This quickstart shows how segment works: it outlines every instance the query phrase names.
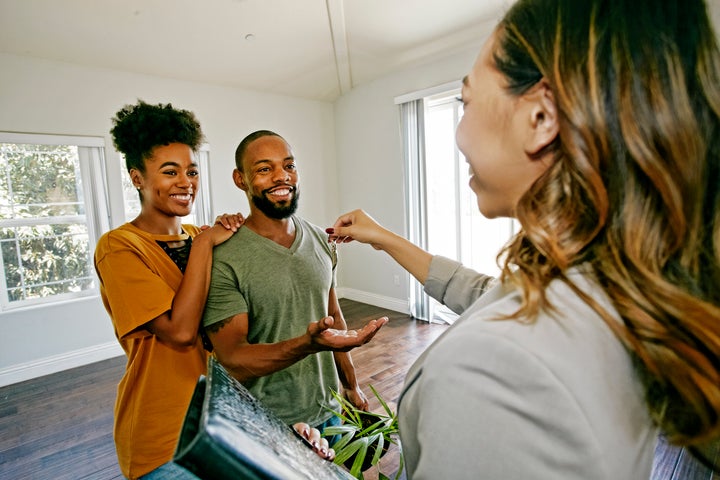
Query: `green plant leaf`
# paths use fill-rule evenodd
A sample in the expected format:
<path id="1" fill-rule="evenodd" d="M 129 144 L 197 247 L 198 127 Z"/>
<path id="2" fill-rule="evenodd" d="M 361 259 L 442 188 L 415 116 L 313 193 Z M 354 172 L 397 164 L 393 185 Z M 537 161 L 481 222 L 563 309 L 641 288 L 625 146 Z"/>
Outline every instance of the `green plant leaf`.
<path id="1" fill-rule="evenodd" d="M 398 435 L 398 424 L 396 415 L 382 398 L 374 387 L 370 385 L 371 389 L 381 405 L 385 413 L 369 412 L 356 408 L 352 403 L 337 392 L 331 389 L 331 394 L 341 407 L 339 412 L 329 407 L 325 407 L 343 421 L 342 425 L 324 428 L 323 436 L 341 435 L 340 440 L 333 445 L 336 455 L 335 464 L 343 465 L 350 460 L 353 464 L 349 471 L 355 478 L 362 479 L 362 467 L 368 455 L 368 450 L 372 455 L 369 465 L 377 465 L 384 452 L 386 445 L 390 443 L 400 445 L 399 438 L 396 442 L 393 437 Z M 401 473 L 404 463 L 402 451 L 399 447 L 400 468 Z M 389 479 L 384 474 L 381 478 Z M 396 476 L 396 480 L 400 478 Z"/>
<path id="2" fill-rule="evenodd" d="M 357 439 L 352 442 L 340 450 L 341 451 L 336 450 L 335 463 L 342 465 L 343 463 L 358 452 L 362 446 L 364 439 Z"/>
<path id="3" fill-rule="evenodd" d="M 351 425 L 341 424 L 343 425 L 332 426 L 326 427 L 324 430 L 327 436 L 331 436 L 339 434 L 344 434 L 350 432 L 356 432 L 357 428 Z"/>
<path id="4" fill-rule="evenodd" d="M 399 463 L 398 470 L 395 477 L 394 476 L 394 480 L 399 480 L 404 469 L 404 456 L 402 453 L 402 447 L 399 441 L 398 441 L 397 445 L 399 449 L 400 453 L 399 458 Z"/>
<path id="5" fill-rule="evenodd" d="M 381 433 L 378 437 L 376 444 L 375 449 L 374 455 L 371 461 L 372 466 L 373 465 L 377 464 L 379 460 L 383 453 L 384 441 L 384 437 Z"/>
<path id="6" fill-rule="evenodd" d="M 356 456 L 351 469 L 349 473 L 357 478 L 362 478 L 362 467 L 366 457 L 368 449 L 368 437 L 358 439 L 357 442 L 359 445 Z"/>
<path id="7" fill-rule="evenodd" d="M 388 405 L 373 386 L 371 383 L 369 386 L 385 411 L 388 416 L 393 418 L 393 420 L 396 416 L 394 412 L 390 409 Z"/>
<path id="8" fill-rule="evenodd" d="M 336 453 L 341 452 L 345 446 L 349 444 L 352 439 L 354 438 L 355 432 L 349 432 L 345 434 L 344 434 L 339 441 L 337 441 L 333 447 L 335 449 Z"/>

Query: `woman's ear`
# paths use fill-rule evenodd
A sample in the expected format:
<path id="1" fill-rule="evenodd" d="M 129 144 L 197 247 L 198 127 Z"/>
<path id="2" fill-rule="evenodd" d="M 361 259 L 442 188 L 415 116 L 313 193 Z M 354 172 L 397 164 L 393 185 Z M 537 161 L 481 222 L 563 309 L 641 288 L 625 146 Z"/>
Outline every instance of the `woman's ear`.
<path id="1" fill-rule="evenodd" d="M 233 171 L 233 180 L 236 186 L 242 190 L 247 192 L 248 188 L 246 183 L 244 177 L 243 173 L 241 172 L 236 168 Z"/>
<path id="2" fill-rule="evenodd" d="M 554 142 L 557 137 L 559 130 L 558 115 L 553 93 L 549 86 L 545 80 L 541 80 L 527 95 L 527 99 L 531 102 L 530 115 L 530 133 L 525 146 L 526 153 L 532 157 L 539 155 L 550 145 Z"/>
<path id="3" fill-rule="evenodd" d="M 130 177 L 133 185 L 136 189 L 140 189 L 142 186 L 142 175 L 139 170 L 135 168 L 131 168 L 129 172 Z"/>

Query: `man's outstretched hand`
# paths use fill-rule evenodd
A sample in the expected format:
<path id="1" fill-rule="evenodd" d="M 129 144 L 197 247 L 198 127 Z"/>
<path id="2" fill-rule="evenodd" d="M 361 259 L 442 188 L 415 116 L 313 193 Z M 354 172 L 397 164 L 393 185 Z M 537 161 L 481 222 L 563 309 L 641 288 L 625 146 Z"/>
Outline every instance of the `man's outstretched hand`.
<path id="1" fill-rule="evenodd" d="M 307 332 L 310 338 L 311 344 L 317 347 L 318 351 L 329 350 L 334 351 L 345 352 L 349 351 L 370 341 L 383 325 L 388 322 L 388 317 L 383 317 L 369 321 L 365 326 L 360 329 L 344 330 L 333 329 L 334 317 L 328 316 L 316 322 L 312 322 L 308 327 Z"/>

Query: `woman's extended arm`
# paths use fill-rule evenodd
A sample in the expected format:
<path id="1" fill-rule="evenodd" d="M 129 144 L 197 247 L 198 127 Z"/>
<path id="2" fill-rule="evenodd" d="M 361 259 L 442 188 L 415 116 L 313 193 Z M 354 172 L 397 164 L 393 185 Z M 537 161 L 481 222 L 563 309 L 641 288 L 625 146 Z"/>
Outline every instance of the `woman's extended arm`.
<path id="1" fill-rule="evenodd" d="M 431 261 L 433 256 L 429 253 L 402 237 L 388 230 L 380 225 L 370 216 L 362 210 L 356 210 L 339 217 L 332 228 L 327 230 L 331 238 L 343 244 L 354 240 L 372 245 L 375 249 L 385 251 L 400 265 L 424 285 L 427 278 Z"/>

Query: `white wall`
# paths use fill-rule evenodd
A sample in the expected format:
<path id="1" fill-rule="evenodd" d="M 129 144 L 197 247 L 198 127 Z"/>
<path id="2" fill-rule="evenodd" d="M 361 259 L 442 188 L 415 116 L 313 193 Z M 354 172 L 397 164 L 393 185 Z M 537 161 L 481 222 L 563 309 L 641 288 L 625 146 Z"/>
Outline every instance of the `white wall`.
<path id="1" fill-rule="evenodd" d="M 330 226 L 340 213 L 361 207 L 390 229 L 403 234 L 405 224 L 402 157 L 398 110 L 394 97 L 460 79 L 468 72 L 491 25 L 484 32 L 479 28 L 477 47 L 433 64 L 392 75 L 353 90 L 332 104 L 280 96 L 22 57 L 0 54 L 0 131 L 104 136 L 108 160 L 119 176 L 121 168 L 110 138 L 111 118 L 122 105 L 141 99 L 151 103 L 166 102 L 196 112 L 211 148 L 210 165 L 211 198 L 214 213 L 248 211 L 246 199 L 231 181 L 235 146 L 245 134 L 264 127 L 278 132 L 289 141 L 298 160 L 302 196 L 300 214 L 319 225 Z M 122 354 L 113 334 L 111 324 L 98 296 L 48 307 L 37 307 L 0 313 L 0 386 Z M 353 244 L 340 246 L 339 295 L 399 311 L 408 311 L 409 277 L 387 256 L 367 246 Z M 119 180 L 111 192 L 114 226 L 122 220 Z"/>
<path id="2" fill-rule="evenodd" d="M 277 131 L 291 143 L 298 161 L 302 193 L 300 213 L 317 224 L 326 225 L 338 215 L 334 204 L 337 197 L 333 108 L 332 104 L 133 74 L 0 54 L 0 131 L 100 136 L 105 138 L 106 154 L 119 178 L 121 169 L 109 135 L 111 119 L 119 108 L 140 98 L 151 103 L 166 102 L 195 112 L 202 125 L 210 147 L 210 181 L 214 213 L 248 211 L 244 194 L 231 181 L 235 148 L 242 137 L 256 129 L 265 128 Z M 123 353 L 114 338 L 109 318 L 98 296 L 47 307 L 36 307 L 0 313 L 0 386 Z M 112 195 L 115 224 L 121 221 L 119 179 Z"/>

